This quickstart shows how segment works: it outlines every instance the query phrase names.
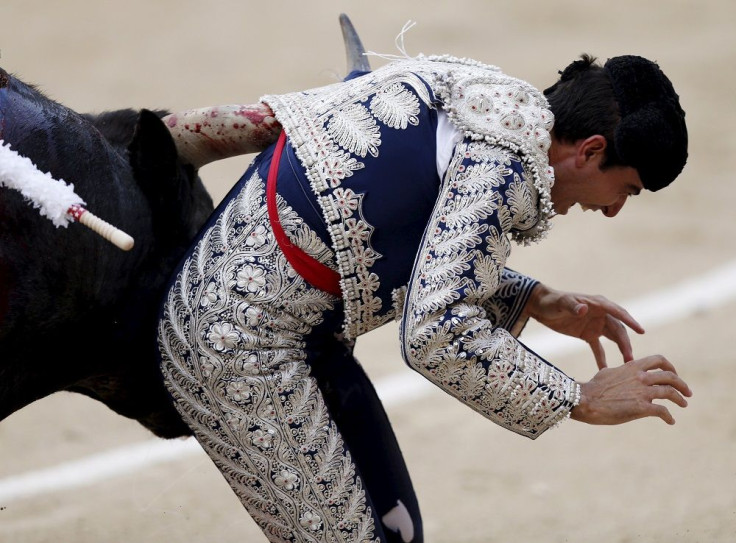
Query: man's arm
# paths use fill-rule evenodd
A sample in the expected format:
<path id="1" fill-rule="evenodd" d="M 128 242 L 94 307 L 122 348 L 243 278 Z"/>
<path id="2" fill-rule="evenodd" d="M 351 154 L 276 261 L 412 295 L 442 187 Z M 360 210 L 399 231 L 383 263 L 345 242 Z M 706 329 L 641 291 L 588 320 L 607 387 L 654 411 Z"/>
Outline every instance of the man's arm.
<path id="1" fill-rule="evenodd" d="M 484 303 L 499 293 L 504 273 L 504 265 L 510 249 L 508 234 L 517 221 L 533 211 L 534 201 L 527 193 L 520 160 L 497 149 L 486 153 L 462 145 L 454 156 L 423 238 L 409 285 L 401 327 L 402 353 L 407 364 L 448 393 L 491 420 L 517 433 L 534 438 L 567 417 L 579 394 L 579 385 L 559 370 L 527 349 L 500 325 L 505 320 L 484 307 Z"/>

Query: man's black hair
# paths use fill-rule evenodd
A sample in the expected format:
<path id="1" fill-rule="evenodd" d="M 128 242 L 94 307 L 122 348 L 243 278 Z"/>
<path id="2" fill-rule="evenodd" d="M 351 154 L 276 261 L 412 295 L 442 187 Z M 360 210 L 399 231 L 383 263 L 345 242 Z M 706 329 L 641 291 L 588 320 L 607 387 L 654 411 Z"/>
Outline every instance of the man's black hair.
<path id="1" fill-rule="evenodd" d="M 595 57 L 584 54 L 561 72 L 559 81 L 544 91 L 555 118 L 553 134 L 560 141 L 570 143 L 598 134 L 605 136 L 607 143 L 606 158 L 601 167 L 628 166 L 636 168 L 646 189 L 656 191 L 670 184 L 681 172 L 687 159 L 688 139 L 684 113 L 671 83 L 655 62 L 636 56 L 620 56 L 608 60 L 604 66 L 597 65 Z"/>

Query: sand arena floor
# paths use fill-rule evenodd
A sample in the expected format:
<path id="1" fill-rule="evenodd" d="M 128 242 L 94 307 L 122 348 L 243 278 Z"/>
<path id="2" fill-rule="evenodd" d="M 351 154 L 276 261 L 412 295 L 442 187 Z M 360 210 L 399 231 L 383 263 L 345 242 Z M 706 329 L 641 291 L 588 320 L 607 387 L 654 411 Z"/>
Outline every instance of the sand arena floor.
<path id="1" fill-rule="evenodd" d="M 369 50 L 395 54 L 394 39 L 409 18 L 419 23 L 405 36 L 407 53 L 449 53 L 485 61 L 542 88 L 554 80 L 558 71 L 583 51 L 605 58 L 632 53 L 656 59 L 674 82 L 688 116 L 691 158 L 681 179 L 665 192 L 634 197 L 615 221 L 577 211 L 556 220 L 550 238 L 539 247 L 516 248 L 509 264 L 558 288 L 603 294 L 617 301 L 635 301 L 663 289 L 674 289 L 666 300 L 679 300 L 679 285 L 735 261 L 736 125 L 736 4 L 729 1 L 611 2 L 560 0 L 556 2 L 460 0 L 446 3 L 408 2 L 256 2 L 132 1 L 126 3 L 69 1 L 60 3 L 5 0 L 0 4 L 0 65 L 79 112 L 129 107 L 184 109 L 207 105 L 254 102 L 261 94 L 283 92 L 334 82 L 346 72 L 337 18 L 340 11 L 348 11 Z M 498 428 L 440 392 L 421 393 L 410 401 L 391 401 L 388 409 L 415 481 L 429 543 L 527 542 L 728 542 L 736 540 L 736 412 L 733 399 L 736 359 L 732 345 L 736 299 L 719 294 L 735 281 L 727 278 L 725 284 L 708 283 L 719 303 L 692 308 L 682 316 L 669 311 L 663 302 L 636 307 L 651 317 L 647 335 L 633 338 L 636 355 L 666 354 L 695 392 L 687 410 L 674 409 L 674 428 L 652 418 L 618 427 L 588 427 L 572 421 L 532 442 Z M 82 486 L 39 491 L 30 496 L 0 499 L 0 543 L 68 542 L 73 543 L 265 541 L 213 465 L 202 452 L 195 452 Z M 80 461 L 79 473 L 91 473 L 90 456 L 136 445 L 154 450 L 156 443 L 144 429 L 86 398 L 60 393 L 36 403 L 0 423 L 0 495 L 12 478 Z M 380 383 L 397 375 L 411 379 L 399 358 L 395 327 L 389 326 L 359 340 L 359 355 L 369 373 Z M 582 380 L 593 376 L 595 364 L 587 349 L 561 351 L 540 341 L 539 329 L 530 327 L 522 339 L 570 374 Z M 202 175 L 216 199 L 221 198 L 252 157 L 243 157 L 203 168 Z M 51 485 L 64 482 L 59 470 L 50 472 Z M 619 363 L 615 349 L 608 350 L 610 362 Z"/>

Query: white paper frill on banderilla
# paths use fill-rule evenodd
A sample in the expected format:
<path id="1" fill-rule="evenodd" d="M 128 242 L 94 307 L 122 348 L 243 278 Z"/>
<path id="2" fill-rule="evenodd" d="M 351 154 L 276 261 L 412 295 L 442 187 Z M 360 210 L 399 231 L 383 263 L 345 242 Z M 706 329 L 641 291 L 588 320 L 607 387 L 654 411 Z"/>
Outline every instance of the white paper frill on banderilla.
<path id="1" fill-rule="evenodd" d="M 118 229 L 95 216 L 84 208 L 85 201 L 75 193 L 73 185 L 54 178 L 48 173 L 41 172 L 30 159 L 19 154 L 0 138 L 0 187 L 5 187 L 19 191 L 28 202 L 57 227 L 67 227 L 70 222 L 78 221 L 96 232 L 123 250 L 129 250 L 134 246 L 133 238 Z"/>

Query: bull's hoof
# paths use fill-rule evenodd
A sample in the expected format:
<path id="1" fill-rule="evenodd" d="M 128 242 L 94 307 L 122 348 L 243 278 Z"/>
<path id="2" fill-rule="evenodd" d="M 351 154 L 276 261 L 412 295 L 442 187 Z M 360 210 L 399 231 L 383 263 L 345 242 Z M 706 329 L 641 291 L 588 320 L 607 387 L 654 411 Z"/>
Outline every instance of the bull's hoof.
<path id="1" fill-rule="evenodd" d="M 0 88 L 3 88 L 7 86 L 10 78 L 9 74 L 1 68 L 0 69 Z"/>

